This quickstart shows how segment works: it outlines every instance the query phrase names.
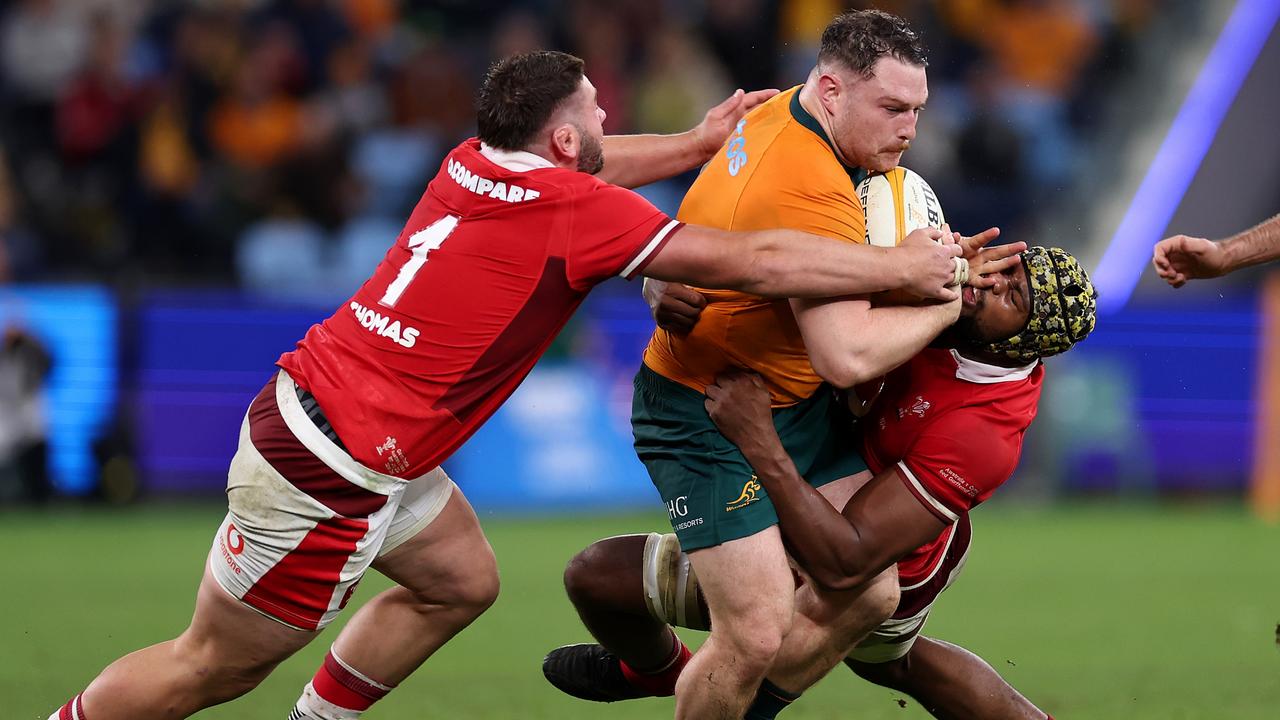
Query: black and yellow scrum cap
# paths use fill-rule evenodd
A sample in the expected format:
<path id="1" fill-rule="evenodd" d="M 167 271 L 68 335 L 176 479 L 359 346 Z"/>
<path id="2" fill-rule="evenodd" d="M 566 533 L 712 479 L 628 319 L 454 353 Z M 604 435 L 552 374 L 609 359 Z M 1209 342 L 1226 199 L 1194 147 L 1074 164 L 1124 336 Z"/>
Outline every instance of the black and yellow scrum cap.
<path id="1" fill-rule="evenodd" d="M 1027 324 L 1019 333 L 1010 338 L 990 344 L 987 350 L 1005 357 L 1024 362 L 1060 354 L 1088 336 L 1095 326 L 1097 293 L 1087 273 L 1076 258 L 1062 249 L 1032 246 L 1022 254 L 1031 298 L 1031 306 Z"/>

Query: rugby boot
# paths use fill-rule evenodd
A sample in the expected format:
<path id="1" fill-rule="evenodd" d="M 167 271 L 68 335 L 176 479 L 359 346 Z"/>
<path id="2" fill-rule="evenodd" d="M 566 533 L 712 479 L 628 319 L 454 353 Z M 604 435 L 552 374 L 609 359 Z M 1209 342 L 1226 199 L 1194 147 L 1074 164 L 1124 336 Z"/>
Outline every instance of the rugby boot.
<path id="1" fill-rule="evenodd" d="M 554 649 L 544 658 L 542 669 L 548 682 L 566 694 L 582 699 L 599 702 L 612 702 L 653 696 L 648 692 L 631 684 L 624 676 L 619 658 L 598 644 L 586 643 L 564 646 Z"/>

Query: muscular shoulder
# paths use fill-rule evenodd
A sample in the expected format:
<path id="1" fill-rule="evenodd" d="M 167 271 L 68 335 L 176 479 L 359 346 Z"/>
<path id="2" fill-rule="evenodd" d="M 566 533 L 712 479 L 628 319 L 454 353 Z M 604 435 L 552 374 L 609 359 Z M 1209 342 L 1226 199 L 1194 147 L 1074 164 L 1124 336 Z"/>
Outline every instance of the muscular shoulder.
<path id="1" fill-rule="evenodd" d="M 856 186 L 826 141 L 794 119 L 789 120 L 765 150 L 751 177 L 750 187 L 758 192 L 766 192 L 772 189 L 790 190 L 796 192 L 820 192 L 827 196 L 856 200 Z"/>
<path id="2" fill-rule="evenodd" d="M 679 214 L 683 221 L 734 230 L 789 228 L 861 243 L 865 236 L 863 212 L 856 195 L 855 184 L 824 140 L 795 119 L 788 110 L 791 93 L 784 93 L 766 105 L 770 112 L 750 115 L 738 134 L 706 168 L 689 192 Z"/>
<path id="3" fill-rule="evenodd" d="M 782 132 L 766 154 L 743 193 L 741 210 L 760 227 L 784 227 L 812 232 L 853 242 L 862 242 L 865 238 L 865 218 L 853 181 L 824 141 L 794 121 Z"/>

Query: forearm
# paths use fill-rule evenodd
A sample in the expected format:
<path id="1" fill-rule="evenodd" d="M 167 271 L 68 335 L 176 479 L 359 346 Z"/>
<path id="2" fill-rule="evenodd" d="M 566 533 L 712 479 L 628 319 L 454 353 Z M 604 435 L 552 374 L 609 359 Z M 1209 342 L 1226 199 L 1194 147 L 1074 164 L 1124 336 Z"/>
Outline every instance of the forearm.
<path id="1" fill-rule="evenodd" d="M 1223 250 L 1227 254 L 1228 262 L 1227 273 L 1249 266 L 1280 259 L 1280 214 L 1222 242 Z"/>
<path id="2" fill-rule="evenodd" d="M 701 147 L 695 131 L 690 131 L 672 135 L 637 135 L 605 136 L 604 141 L 605 165 L 598 175 L 601 180 L 623 187 L 632 188 L 678 175 L 701 165 L 709 159 L 709 155 Z"/>
<path id="3" fill-rule="evenodd" d="M 774 298 L 818 298 L 868 294 L 906 287 L 921 297 L 958 298 L 957 290 L 948 286 L 954 275 L 954 248 L 937 245 L 886 248 L 841 241 L 794 230 L 726 231 L 690 223 L 669 235 L 667 244 L 651 258 L 643 273 L 647 277 L 710 289 L 734 290 Z"/>
<path id="4" fill-rule="evenodd" d="M 916 306 L 895 306 L 873 307 L 868 311 L 865 326 L 859 328 L 855 346 L 851 350 L 856 373 L 855 384 L 876 378 L 903 364 L 917 354 L 958 318 L 959 301 L 949 303 L 933 303 Z"/>
<path id="5" fill-rule="evenodd" d="M 904 287 L 908 284 L 902 263 L 896 262 L 893 249 L 835 241 L 791 230 L 771 230 L 751 233 L 747 247 L 734 259 L 749 272 L 743 290 L 760 296 L 780 298 L 818 298 L 868 294 Z"/>
<path id="6" fill-rule="evenodd" d="M 875 307 L 866 301 L 853 299 L 826 301 L 793 300 L 792 304 L 813 368 L 824 380 L 839 388 L 848 388 L 881 376 L 910 359 L 956 319 L 959 311 L 959 301 L 911 306 L 891 306 Z"/>
<path id="7" fill-rule="evenodd" d="M 857 528 L 800 475 L 780 442 L 774 437 L 771 442 L 753 444 L 741 449 L 773 502 L 784 541 L 795 560 L 819 585 L 827 588 L 856 585 L 861 577 L 874 577 L 863 556 L 861 538 Z"/>

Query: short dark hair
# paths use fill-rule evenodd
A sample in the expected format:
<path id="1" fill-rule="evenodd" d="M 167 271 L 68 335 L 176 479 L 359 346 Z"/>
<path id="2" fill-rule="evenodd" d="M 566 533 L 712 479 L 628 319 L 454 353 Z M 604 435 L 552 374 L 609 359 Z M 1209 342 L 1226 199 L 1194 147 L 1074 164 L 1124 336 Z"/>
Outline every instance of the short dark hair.
<path id="1" fill-rule="evenodd" d="M 494 63 L 488 70 L 477 96 L 477 122 L 479 139 L 492 147 L 507 150 L 521 150 L 529 145 L 563 101 L 579 89 L 584 73 L 584 61 L 578 57 L 557 51 L 535 51 L 509 57 Z"/>
<path id="2" fill-rule="evenodd" d="M 835 18 L 823 32 L 818 58 L 819 63 L 835 61 L 866 78 L 873 76 L 873 66 L 881 57 L 891 57 L 909 64 L 924 67 L 928 64 L 925 48 L 918 34 L 900 17 L 878 10 L 857 10 L 843 13 Z"/>

